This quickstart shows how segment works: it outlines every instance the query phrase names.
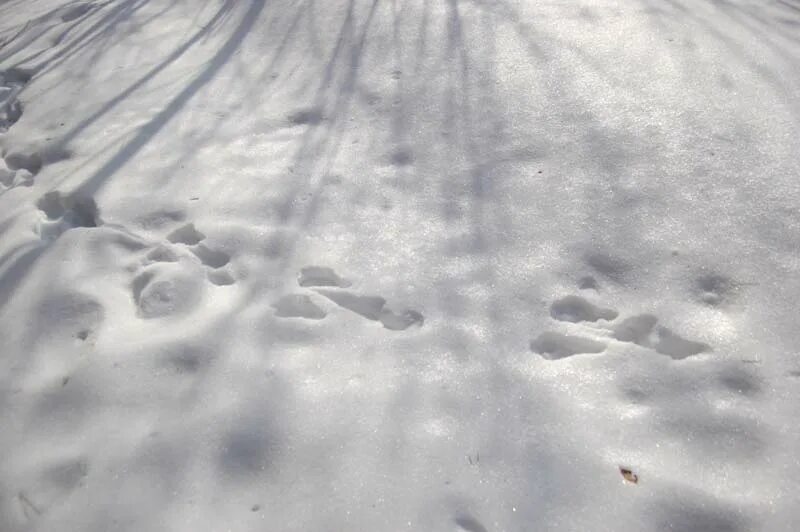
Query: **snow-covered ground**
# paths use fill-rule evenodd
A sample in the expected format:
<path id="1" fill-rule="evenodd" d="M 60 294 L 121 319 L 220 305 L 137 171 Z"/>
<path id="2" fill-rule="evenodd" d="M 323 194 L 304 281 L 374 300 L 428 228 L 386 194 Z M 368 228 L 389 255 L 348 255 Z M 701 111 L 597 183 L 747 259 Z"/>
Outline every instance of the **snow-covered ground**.
<path id="1" fill-rule="evenodd" d="M 800 513 L 800 0 L 1 0 L 0 13 L 0 531 L 602 531 L 767 532 L 798 530 Z"/>

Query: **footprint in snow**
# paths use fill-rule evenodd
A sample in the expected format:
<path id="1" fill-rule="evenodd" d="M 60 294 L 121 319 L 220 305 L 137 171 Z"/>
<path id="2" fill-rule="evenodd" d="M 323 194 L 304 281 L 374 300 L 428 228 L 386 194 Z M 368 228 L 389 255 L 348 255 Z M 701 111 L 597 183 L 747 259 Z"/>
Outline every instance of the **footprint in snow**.
<path id="1" fill-rule="evenodd" d="M 653 348 L 659 353 L 666 355 L 676 360 L 680 360 L 711 350 L 707 344 L 686 339 L 676 333 L 665 327 L 658 327 L 657 330 L 658 339 Z"/>
<path id="2" fill-rule="evenodd" d="M 33 174 L 26 170 L 22 169 L 13 170 L 8 167 L 3 159 L 0 159 L 0 190 L 5 190 L 22 186 L 27 187 L 32 186 L 34 181 Z"/>
<path id="3" fill-rule="evenodd" d="M 230 273 L 224 270 L 216 270 L 208 272 L 208 279 L 210 283 L 216 286 L 229 286 L 235 284 L 236 280 Z"/>
<path id="4" fill-rule="evenodd" d="M 734 297 L 740 285 L 727 276 L 717 273 L 704 273 L 697 278 L 694 283 L 694 291 L 698 299 L 706 305 L 714 307 L 722 306 L 731 301 Z"/>
<path id="5" fill-rule="evenodd" d="M 204 234 L 197 230 L 193 223 L 188 223 L 176 229 L 167 235 L 167 240 L 173 243 L 183 244 L 189 246 L 196 245 L 206 238 Z"/>
<path id="6" fill-rule="evenodd" d="M 230 256 L 224 252 L 210 248 L 204 244 L 198 242 L 198 244 L 190 248 L 193 254 L 199 258 L 202 264 L 214 270 L 221 268 L 228 264 L 230 261 Z"/>
<path id="7" fill-rule="evenodd" d="M 687 339 L 666 327 L 658 326 L 658 318 L 651 314 L 640 314 L 625 319 L 611 326 L 609 331 L 612 338 L 620 342 L 631 343 L 654 350 L 660 354 L 668 356 L 675 360 L 680 360 L 711 350 L 707 344 Z M 584 337 L 549 331 L 541 334 L 530 343 L 531 350 L 550 360 L 560 359 L 580 354 L 602 353 L 608 346 L 603 342 Z M 574 323 L 606 321 L 613 322 L 620 315 L 616 310 L 595 305 L 583 297 L 570 295 L 557 300 L 551 305 L 550 312 L 552 318 L 558 321 Z"/>
<path id="8" fill-rule="evenodd" d="M 298 284 L 302 287 L 333 287 L 346 288 L 352 285 L 350 282 L 336 274 L 334 270 L 328 267 L 310 266 L 302 268 L 298 276 Z"/>
<path id="9" fill-rule="evenodd" d="M 539 353 L 542 357 L 548 360 L 554 360 L 561 359 L 580 354 L 594 354 L 603 352 L 606 348 L 606 344 L 591 339 L 548 331 L 541 334 L 535 339 L 530 342 L 530 349 L 534 352 Z"/>
<path id="10" fill-rule="evenodd" d="M 272 305 L 275 310 L 275 316 L 283 318 L 302 318 L 314 320 L 320 320 L 326 317 L 327 313 L 312 300 L 308 295 L 302 294 L 289 294 L 282 297 Z"/>
<path id="11" fill-rule="evenodd" d="M 44 218 L 39 227 L 39 234 L 43 240 L 54 240 L 67 230 L 78 228 L 93 228 L 102 225 L 97 206 L 93 198 L 87 196 L 73 195 L 66 196 L 57 191 L 52 191 L 47 193 L 38 200 L 36 204 Z"/>
<path id="12" fill-rule="evenodd" d="M 180 257 L 173 249 L 165 245 L 161 244 L 148 251 L 145 257 L 145 264 L 150 264 L 160 262 L 178 262 Z"/>
<path id="13" fill-rule="evenodd" d="M 551 316 L 556 320 L 576 323 L 584 321 L 593 322 L 601 320 L 613 320 L 618 316 L 618 312 L 612 309 L 599 307 L 594 305 L 583 297 L 571 295 L 557 300 L 551 306 Z"/>
<path id="14" fill-rule="evenodd" d="M 339 275 L 331 268 L 319 266 L 307 266 L 300 270 L 297 280 L 300 287 L 315 288 L 316 293 L 323 296 L 340 307 L 351 311 L 371 321 L 379 321 L 386 329 L 398 331 L 405 330 L 413 326 L 423 326 L 424 316 L 416 310 L 406 309 L 397 312 L 389 307 L 385 298 L 379 296 L 361 295 L 338 289 L 350 287 L 352 283 Z M 309 297 L 294 294 L 283 298 L 273 305 L 276 309 L 276 315 L 283 317 L 301 317 L 320 316 L 312 319 L 322 319 L 326 314 Z"/>
<path id="15" fill-rule="evenodd" d="M 167 240 L 172 243 L 187 246 L 190 251 L 200 260 L 201 264 L 209 270 L 207 274 L 208 280 L 213 284 L 217 286 L 228 286 L 234 284 L 235 281 L 230 273 L 221 269 L 228 265 L 231 259 L 230 255 L 220 250 L 210 247 L 203 242 L 206 238 L 206 235 L 197 229 L 192 222 L 185 224 L 171 232 L 167 236 Z"/>
<path id="16" fill-rule="evenodd" d="M 422 326 L 424 322 L 424 316 L 416 310 L 408 309 L 396 313 L 386 306 L 387 302 L 385 298 L 378 296 L 359 295 L 343 291 L 317 289 L 317 293 L 327 298 L 339 306 L 360 315 L 368 320 L 381 322 L 386 329 L 398 331 L 405 330 L 413 326 Z"/>
<path id="17" fill-rule="evenodd" d="M 15 124 L 19 121 L 23 114 L 23 108 L 22 103 L 18 100 L 18 96 L 23 87 L 31 80 L 31 73 L 25 70 L 16 68 L 0 71 L 0 133 L 6 132 Z"/>
<path id="18" fill-rule="evenodd" d="M 204 243 L 206 236 L 196 228 L 193 223 L 187 223 L 167 234 L 166 240 L 151 247 L 142 260 L 139 272 L 134 279 L 131 286 L 132 296 L 137 308 L 137 314 L 144 319 L 151 319 L 190 314 L 200 303 L 207 287 L 203 282 L 202 271 L 210 284 L 219 287 L 229 286 L 235 284 L 235 278 L 225 268 L 230 262 L 230 255 L 222 251 L 213 248 Z"/>
<path id="19" fill-rule="evenodd" d="M 31 186 L 34 182 L 34 178 L 47 163 L 56 162 L 66 159 L 71 155 L 68 151 L 55 146 L 36 147 L 31 145 L 2 152 L 0 171 L 0 185 L 6 189 L 22 186 Z M 2 124 L 5 120 L 0 116 L 0 134 L 4 131 Z"/>
<path id="20" fill-rule="evenodd" d="M 653 349 L 658 353 L 669 356 L 675 360 L 679 360 L 708 351 L 710 347 L 706 344 L 686 339 L 666 327 L 657 326 L 658 318 L 650 314 L 642 314 L 625 319 L 613 328 L 612 336 L 616 339 L 623 342 L 628 342 Z"/>
<path id="21" fill-rule="evenodd" d="M 184 315 L 191 313 L 200 303 L 203 293 L 203 287 L 201 279 L 193 272 L 178 264 L 160 263 L 150 267 L 135 278 L 131 286 L 133 298 L 136 305 L 138 316 L 143 319 L 150 319 Z"/>

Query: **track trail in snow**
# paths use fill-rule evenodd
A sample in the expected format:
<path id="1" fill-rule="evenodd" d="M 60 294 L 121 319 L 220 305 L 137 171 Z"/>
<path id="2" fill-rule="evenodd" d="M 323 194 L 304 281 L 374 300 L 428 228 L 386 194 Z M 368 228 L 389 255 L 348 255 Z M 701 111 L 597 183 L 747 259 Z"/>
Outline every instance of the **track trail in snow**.
<path id="1" fill-rule="evenodd" d="M 761 11 L 746 2 L 585 1 L 572 3 L 450 1 L 172 2 L 166 0 L 30 1 L 31 18 L 15 14 L 25 2 L 0 2 L 0 445 L 0 531 L 68 530 L 419 530 L 477 532 L 542 529 L 630 532 L 782 530 L 797 521 L 797 402 L 800 379 L 794 306 L 798 295 L 796 179 L 798 61 L 800 14 L 793 1 L 767 2 Z"/>
<path id="2" fill-rule="evenodd" d="M 615 309 L 598 307 L 582 296 L 570 295 L 554 301 L 550 307 L 551 317 L 556 321 L 575 323 L 599 324 L 583 329 L 594 338 L 559 333 L 551 331 L 544 332 L 530 343 L 531 350 L 549 359 L 558 359 L 580 354 L 594 354 L 602 352 L 608 347 L 608 341 L 603 339 L 607 337 L 618 342 L 631 343 L 653 350 L 660 354 L 679 360 L 710 351 L 711 347 L 703 343 L 686 339 L 666 327 L 657 326 L 659 319 L 651 314 L 641 314 L 618 320 L 619 314 Z"/>

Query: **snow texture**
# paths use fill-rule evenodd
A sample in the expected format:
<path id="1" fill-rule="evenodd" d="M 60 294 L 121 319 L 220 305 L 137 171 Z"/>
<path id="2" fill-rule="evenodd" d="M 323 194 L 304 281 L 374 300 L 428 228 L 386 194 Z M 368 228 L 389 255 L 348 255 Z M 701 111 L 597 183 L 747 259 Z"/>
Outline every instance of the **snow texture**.
<path id="1" fill-rule="evenodd" d="M 790 532 L 800 524 L 800 204 L 800 2 L 796 0 L 403 0 L 0 0 L 0 531 L 397 531 Z"/>

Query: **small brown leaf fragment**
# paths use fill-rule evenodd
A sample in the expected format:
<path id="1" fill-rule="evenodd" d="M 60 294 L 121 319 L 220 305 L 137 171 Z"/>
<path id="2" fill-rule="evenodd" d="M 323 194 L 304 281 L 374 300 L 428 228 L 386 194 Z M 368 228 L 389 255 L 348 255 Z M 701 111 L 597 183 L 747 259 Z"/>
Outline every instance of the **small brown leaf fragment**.
<path id="1" fill-rule="evenodd" d="M 625 481 L 636 484 L 638 483 L 638 476 L 633 471 L 629 469 L 624 467 L 620 467 L 620 472 L 625 480 Z"/>

